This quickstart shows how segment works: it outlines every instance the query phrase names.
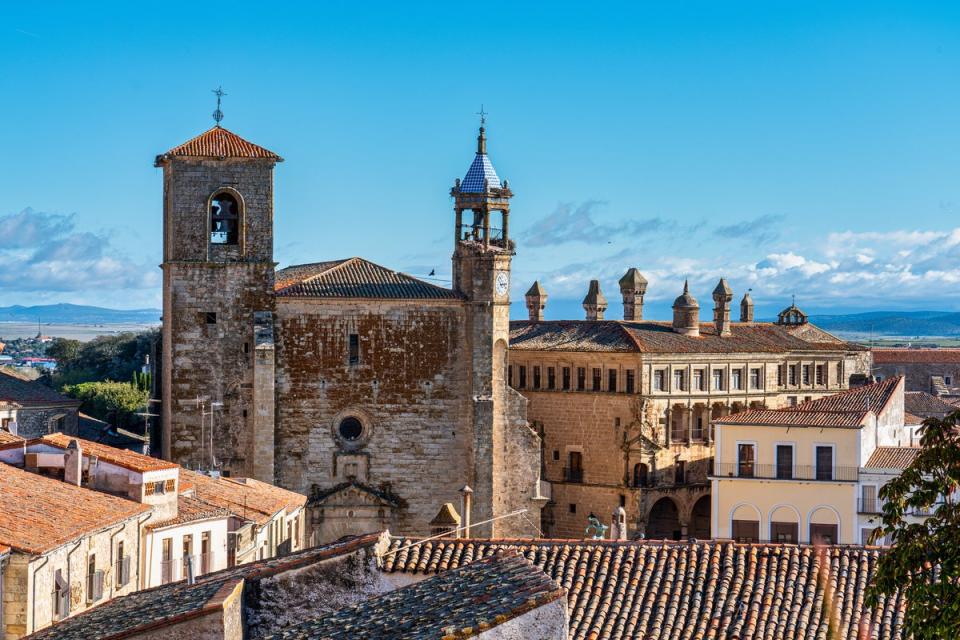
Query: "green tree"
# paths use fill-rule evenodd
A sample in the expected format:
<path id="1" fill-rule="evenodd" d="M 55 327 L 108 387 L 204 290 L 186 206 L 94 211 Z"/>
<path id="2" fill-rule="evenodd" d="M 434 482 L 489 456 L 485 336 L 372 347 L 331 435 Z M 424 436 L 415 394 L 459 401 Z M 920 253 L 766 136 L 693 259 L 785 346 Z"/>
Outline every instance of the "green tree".
<path id="1" fill-rule="evenodd" d="M 960 507 L 957 500 L 960 483 L 960 410 L 941 420 L 931 418 L 924 421 L 920 450 L 913 462 L 902 474 L 881 488 L 879 496 L 884 502 L 881 525 L 873 531 L 872 540 L 886 535 L 893 545 L 880 556 L 874 581 L 867 592 L 868 604 L 875 606 L 881 597 L 889 597 L 899 590 L 906 597 L 905 636 L 918 640 L 953 640 L 960 637 Z M 922 522 L 910 522 L 907 517 L 911 511 L 932 509 L 934 514 Z"/>
<path id="2" fill-rule="evenodd" d="M 82 401 L 81 410 L 97 418 L 118 426 L 128 426 L 137 420 L 135 414 L 146 405 L 149 395 L 147 390 L 135 388 L 132 384 L 107 381 L 100 382 L 88 382 L 65 386 L 63 390 L 66 394 Z"/>
<path id="3" fill-rule="evenodd" d="M 89 381 L 120 380 L 131 380 L 143 365 L 147 356 L 153 352 L 153 346 L 159 338 L 159 330 L 153 330 L 141 333 L 130 332 L 107 336 L 100 336 L 88 342 L 83 343 L 73 340 L 56 339 L 50 346 L 47 353 L 57 359 L 57 369 L 47 380 L 48 384 L 57 388 Z"/>

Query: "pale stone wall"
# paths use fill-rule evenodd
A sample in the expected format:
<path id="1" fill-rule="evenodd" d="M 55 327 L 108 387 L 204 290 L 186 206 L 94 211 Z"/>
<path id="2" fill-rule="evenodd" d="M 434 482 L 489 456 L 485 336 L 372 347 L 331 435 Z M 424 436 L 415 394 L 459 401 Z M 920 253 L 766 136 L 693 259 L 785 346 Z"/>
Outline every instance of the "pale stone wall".
<path id="1" fill-rule="evenodd" d="M 568 636 L 568 615 L 566 597 L 561 597 L 553 601 L 520 615 L 481 633 L 477 636 L 478 640 L 566 640 Z"/>
<path id="2" fill-rule="evenodd" d="M 77 434 L 78 426 L 78 413 L 79 401 L 75 404 L 66 406 L 33 407 L 21 408 L 16 410 L 17 434 L 28 439 L 37 437 L 58 431 L 68 434 Z M 62 427 L 57 427 L 56 420 L 59 416 L 63 418 Z"/>
<path id="3" fill-rule="evenodd" d="M 137 558 L 139 551 L 139 529 L 136 517 L 55 549 L 41 557 L 33 556 L 14 551 L 4 579 L 4 609 L 6 639 L 16 638 L 49 626 L 53 620 L 55 572 L 59 569 L 63 578 L 69 582 L 71 592 L 70 609 L 71 616 L 118 596 L 133 592 L 141 586 Z M 104 572 L 103 598 L 95 602 L 87 602 L 87 568 L 90 555 L 96 555 L 96 569 Z M 116 564 L 117 544 L 122 540 L 125 555 L 130 557 L 129 582 L 121 587 L 117 587 Z"/>

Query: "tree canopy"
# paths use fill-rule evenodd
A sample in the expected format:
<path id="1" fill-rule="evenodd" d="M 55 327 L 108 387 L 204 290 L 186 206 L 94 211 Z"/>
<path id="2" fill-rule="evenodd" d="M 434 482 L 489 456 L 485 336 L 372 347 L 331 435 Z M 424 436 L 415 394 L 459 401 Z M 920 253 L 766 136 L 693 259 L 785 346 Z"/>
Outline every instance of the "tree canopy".
<path id="1" fill-rule="evenodd" d="M 873 530 L 873 540 L 886 536 L 893 546 L 881 555 L 873 583 L 868 590 L 868 603 L 875 606 L 881 597 L 888 597 L 900 590 L 906 598 L 906 609 L 904 636 L 919 640 L 960 639 L 960 507 L 957 502 L 960 483 L 960 410 L 941 420 L 931 418 L 924 421 L 920 451 L 910 466 L 880 489 L 879 496 L 883 503 L 882 525 Z M 911 518 L 910 514 L 917 511 L 925 512 L 933 509 L 933 515 L 925 519 Z"/>
<path id="2" fill-rule="evenodd" d="M 127 382 L 100 381 L 102 382 L 86 382 L 74 385 L 67 385 L 62 389 L 67 394 L 82 401 L 82 410 L 92 416 L 118 426 L 128 426 L 137 420 L 136 413 L 145 407 L 150 393 Z"/>
<path id="3" fill-rule="evenodd" d="M 57 370 L 48 376 L 48 383 L 57 388 L 84 382 L 112 380 L 131 380 L 141 369 L 159 335 L 158 329 L 141 333 L 128 332 L 109 336 L 100 336 L 87 342 L 56 337 L 47 349 L 47 355 L 57 360 Z"/>

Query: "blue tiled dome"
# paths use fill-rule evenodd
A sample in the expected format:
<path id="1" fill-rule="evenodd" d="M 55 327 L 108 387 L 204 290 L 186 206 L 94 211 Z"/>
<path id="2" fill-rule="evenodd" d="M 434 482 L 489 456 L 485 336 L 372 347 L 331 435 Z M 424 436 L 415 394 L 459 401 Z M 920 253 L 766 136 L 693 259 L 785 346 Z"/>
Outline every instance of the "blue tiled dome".
<path id="1" fill-rule="evenodd" d="M 485 154 L 477 153 L 462 182 L 460 188 L 461 192 L 468 193 L 482 193 L 486 191 L 485 186 L 485 180 L 490 189 L 497 189 L 501 188 L 501 183 L 487 155 Z"/>

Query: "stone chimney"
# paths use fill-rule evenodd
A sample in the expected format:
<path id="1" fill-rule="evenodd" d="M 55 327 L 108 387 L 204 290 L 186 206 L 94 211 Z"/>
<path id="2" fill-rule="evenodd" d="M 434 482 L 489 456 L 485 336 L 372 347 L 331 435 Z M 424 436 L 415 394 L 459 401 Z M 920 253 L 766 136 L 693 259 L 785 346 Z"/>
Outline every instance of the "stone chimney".
<path id="1" fill-rule="evenodd" d="M 740 303 L 740 322 L 754 322 L 754 304 L 752 299 L 748 290 L 744 295 Z"/>
<path id="2" fill-rule="evenodd" d="M 623 319 L 626 321 L 637 321 L 642 320 L 643 314 L 643 298 L 645 294 L 648 282 L 636 268 L 630 268 L 626 273 L 619 281 L 619 285 L 622 296 L 623 304 Z"/>
<path id="3" fill-rule="evenodd" d="M 614 510 L 611 526 L 611 540 L 627 540 L 627 535 L 626 512 L 623 507 L 619 507 Z"/>
<path id="4" fill-rule="evenodd" d="M 65 482 L 77 486 L 81 486 L 83 456 L 81 447 L 76 439 L 71 439 L 64 454 L 64 478 Z"/>
<path id="5" fill-rule="evenodd" d="M 688 281 L 685 281 L 683 293 L 673 302 L 673 320 L 672 327 L 674 332 L 684 335 L 697 337 L 700 335 L 699 330 L 699 305 L 695 298 L 689 293 Z"/>
<path id="6" fill-rule="evenodd" d="M 528 311 L 528 317 L 531 322 L 540 322 L 544 320 L 544 316 L 543 312 L 545 308 L 548 296 L 539 281 L 535 281 L 525 295 L 526 306 Z"/>
<path id="7" fill-rule="evenodd" d="M 599 280 L 591 280 L 588 292 L 582 303 L 586 313 L 586 319 L 591 321 L 596 320 L 603 320 L 608 304 L 600 289 Z"/>
<path id="8" fill-rule="evenodd" d="M 713 293 L 713 298 L 715 303 L 714 312 L 714 322 L 718 336 L 726 337 L 731 335 L 731 311 L 732 291 L 724 278 L 721 278 Z"/>

